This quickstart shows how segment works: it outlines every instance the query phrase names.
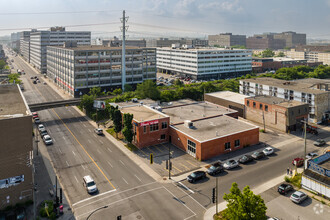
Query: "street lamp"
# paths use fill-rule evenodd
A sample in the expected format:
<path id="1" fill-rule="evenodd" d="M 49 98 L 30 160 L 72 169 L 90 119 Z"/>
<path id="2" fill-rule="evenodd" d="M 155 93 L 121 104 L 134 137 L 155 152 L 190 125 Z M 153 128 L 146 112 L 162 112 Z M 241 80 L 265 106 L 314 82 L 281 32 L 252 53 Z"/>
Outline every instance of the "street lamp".
<path id="1" fill-rule="evenodd" d="M 96 209 L 92 212 L 90 214 L 86 219 L 87 220 L 89 219 L 91 215 L 95 213 L 96 211 L 107 208 L 109 207 L 107 205 Z"/>

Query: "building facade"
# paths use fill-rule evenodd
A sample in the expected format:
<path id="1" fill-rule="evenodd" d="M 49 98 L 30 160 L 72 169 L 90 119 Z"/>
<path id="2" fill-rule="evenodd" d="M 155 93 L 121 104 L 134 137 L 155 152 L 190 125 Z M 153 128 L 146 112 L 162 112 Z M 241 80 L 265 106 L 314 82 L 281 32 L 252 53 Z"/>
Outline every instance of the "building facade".
<path id="1" fill-rule="evenodd" d="M 29 200 L 33 200 L 33 179 L 32 158 L 33 160 L 32 152 L 33 148 L 32 133 L 32 116 L 22 93 L 18 85 L 12 84 L 7 85 L 0 85 L 0 101 L 1 105 L 0 118 L 0 138 L 1 142 L 0 147 L 0 162 L 1 166 L 0 173 L 0 210 L 4 209 L 8 206 L 13 206 L 18 203 L 23 203 Z"/>
<path id="2" fill-rule="evenodd" d="M 121 47 L 122 45 L 122 40 L 116 37 L 115 37 L 112 39 L 108 40 L 104 40 L 98 39 L 98 44 L 101 45 L 111 47 Z M 125 45 L 129 47 L 146 47 L 146 40 L 144 39 L 140 40 L 125 40 Z"/>
<path id="3" fill-rule="evenodd" d="M 330 111 L 330 90 L 329 92 L 330 84 L 330 80 L 322 79 L 305 79 L 289 81 L 271 78 L 254 78 L 248 79 L 240 80 L 240 85 L 239 92 L 242 94 L 251 96 L 266 95 L 281 98 L 287 100 L 294 100 L 305 103 L 309 104 L 309 120 L 315 123 L 321 121 L 323 116 L 325 112 Z"/>
<path id="4" fill-rule="evenodd" d="M 149 47 L 171 47 L 173 43 L 174 44 L 178 44 L 179 46 L 179 47 L 183 45 L 190 45 L 193 47 L 204 47 L 208 46 L 208 40 L 198 39 L 187 39 L 183 38 L 177 39 L 160 38 L 158 38 L 160 39 L 150 39 L 146 41 L 146 46 Z"/>
<path id="5" fill-rule="evenodd" d="M 301 129 L 303 125 L 301 121 L 307 119 L 308 117 L 309 104 L 296 101 L 292 100 L 284 100 L 281 98 L 262 95 L 262 96 L 249 97 L 245 99 L 246 119 L 256 122 L 260 124 L 264 124 L 266 127 L 270 127 L 285 132 L 294 131 L 298 129 Z"/>
<path id="6" fill-rule="evenodd" d="M 15 32 L 17 33 L 11 33 L 11 43 L 10 47 L 15 50 L 18 51 L 19 51 L 20 37 L 20 32 Z"/>
<path id="7" fill-rule="evenodd" d="M 330 65 L 330 53 L 314 51 L 310 51 L 308 50 L 304 51 L 300 51 L 295 49 L 291 49 L 290 51 L 285 52 L 287 57 L 295 58 L 300 59 L 306 59 L 307 61 L 314 62 L 321 62 L 325 65 Z"/>
<path id="8" fill-rule="evenodd" d="M 209 46 L 217 46 L 215 45 L 222 47 L 228 47 L 240 45 L 241 46 L 246 46 L 246 35 L 234 35 L 231 33 L 221 33 L 223 34 L 214 35 L 210 35 L 208 36 Z"/>
<path id="9" fill-rule="evenodd" d="M 266 34 L 262 35 L 255 35 L 246 39 L 246 47 L 250 49 L 283 49 L 285 46 L 285 41 L 281 39 L 274 39 L 274 35 L 269 34 Z"/>
<path id="10" fill-rule="evenodd" d="M 183 49 L 161 48 L 157 48 L 157 68 L 159 71 L 182 76 L 188 76 L 194 79 L 221 79 L 237 77 L 251 73 L 252 69 L 252 54 L 250 50 L 238 49 L 233 50 L 216 48 L 204 49 Z"/>
<path id="11" fill-rule="evenodd" d="M 39 72 L 43 73 L 47 73 L 47 46 L 62 46 L 66 42 L 77 42 L 78 45 L 91 45 L 91 32 L 85 31 L 65 31 L 65 28 L 59 27 L 55 27 L 48 31 L 41 31 L 31 32 L 30 37 L 30 62 Z"/>
<path id="12" fill-rule="evenodd" d="M 295 47 L 299 45 L 306 45 L 306 34 L 298 33 L 290 31 L 287 32 L 277 33 L 274 34 L 274 39 L 277 39 L 284 40 L 285 44 L 285 47 L 289 47 L 290 48 Z"/>
<path id="13" fill-rule="evenodd" d="M 70 44 L 66 44 L 66 47 L 61 47 L 47 46 L 47 75 L 52 78 L 57 85 L 70 94 L 75 97 L 79 96 L 88 92 L 91 87 L 100 87 L 104 90 L 109 91 L 122 85 L 122 51 L 121 47 L 89 46 L 77 46 Z M 126 58 L 126 83 L 134 85 L 142 82 L 145 80 L 156 80 L 156 48 L 147 48 L 127 47 L 125 56 Z"/>

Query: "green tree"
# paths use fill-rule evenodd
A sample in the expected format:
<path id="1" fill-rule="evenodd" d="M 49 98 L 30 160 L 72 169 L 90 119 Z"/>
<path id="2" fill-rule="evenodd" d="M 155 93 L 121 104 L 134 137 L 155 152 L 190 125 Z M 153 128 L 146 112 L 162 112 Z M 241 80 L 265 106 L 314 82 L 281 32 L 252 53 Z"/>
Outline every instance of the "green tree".
<path id="1" fill-rule="evenodd" d="M 267 49 L 263 51 L 261 55 L 263 56 L 261 57 L 272 57 L 276 54 L 270 49 Z"/>
<path id="2" fill-rule="evenodd" d="M 163 101 L 168 102 L 172 101 L 177 100 L 177 92 L 174 90 L 163 90 L 162 92 L 161 90 L 160 99 Z"/>
<path id="3" fill-rule="evenodd" d="M 127 92 L 133 91 L 133 87 L 129 84 L 125 84 L 124 87 L 124 91 Z"/>
<path id="4" fill-rule="evenodd" d="M 14 83 L 15 81 L 15 84 L 21 84 L 21 82 L 23 81 L 19 80 L 20 75 L 16 73 L 12 73 L 14 74 L 10 74 L 8 75 L 9 81 L 10 83 Z"/>
<path id="5" fill-rule="evenodd" d="M 92 95 L 88 95 L 86 94 L 82 96 L 80 106 L 86 110 L 87 114 L 91 113 L 93 110 L 93 105 L 95 97 Z"/>
<path id="6" fill-rule="evenodd" d="M 137 85 L 137 89 L 136 91 L 138 95 L 142 98 L 149 98 L 153 100 L 159 100 L 160 98 L 160 92 L 156 85 L 156 83 L 151 80 L 147 80 L 142 83 Z"/>
<path id="7" fill-rule="evenodd" d="M 6 66 L 6 62 L 4 60 L 0 60 L 0 69 L 2 69 Z"/>
<path id="8" fill-rule="evenodd" d="M 113 93 L 114 95 L 118 95 L 122 94 L 122 89 L 120 88 L 118 88 L 114 90 Z"/>
<path id="9" fill-rule="evenodd" d="M 230 190 L 230 194 L 225 194 L 223 198 L 227 203 L 227 207 L 223 214 L 225 219 L 236 220 L 248 220 L 255 219 L 257 220 L 266 219 L 266 213 L 267 207 L 266 207 L 263 199 L 259 195 L 255 195 L 250 189 L 247 185 L 243 190 L 243 194 L 238 187 L 237 183 L 234 182 Z"/>
<path id="10" fill-rule="evenodd" d="M 123 130 L 123 134 L 127 142 L 131 143 L 133 139 L 133 125 L 132 127 L 133 114 L 125 113 L 123 116 L 124 126 Z"/>
<path id="11" fill-rule="evenodd" d="M 285 57 L 284 51 L 283 53 L 282 51 L 278 53 L 277 57 Z"/>
<path id="12" fill-rule="evenodd" d="M 116 137 L 118 137 L 118 133 L 122 130 L 122 117 L 121 113 L 119 109 L 115 109 L 113 113 L 113 120 L 114 126 L 114 130 L 116 133 Z"/>
<path id="13" fill-rule="evenodd" d="M 89 90 L 89 94 L 95 97 L 98 97 L 102 95 L 101 87 L 94 87 Z"/>
<path id="14" fill-rule="evenodd" d="M 173 84 L 176 86 L 183 86 L 184 84 L 180 79 L 176 79 Z"/>

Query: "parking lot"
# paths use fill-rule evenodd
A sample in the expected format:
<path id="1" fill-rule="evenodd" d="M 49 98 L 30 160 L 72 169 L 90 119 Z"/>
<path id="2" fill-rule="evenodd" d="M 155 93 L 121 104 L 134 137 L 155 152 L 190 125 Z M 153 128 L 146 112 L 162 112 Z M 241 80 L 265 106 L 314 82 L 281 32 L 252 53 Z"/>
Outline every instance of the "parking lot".
<path id="1" fill-rule="evenodd" d="M 165 144 L 161 144 L 147 147 L 134 152 L 139 155 L 141 159 L 143 159 L 145 163 L 150 164 L 150 155 L 152 152 L 154 160 L 153 164 L 149 166 L 154 169 L 158 173 L 163 176 L 168 175 L 168 170 L 166 170 L 166 161 L 169 157 L 169 148 L 171 152 L 171 156 L 172 168 L 171 175 L 175 176 L 184 173 L 194 170 L 198 169 L 206 163 L 204 163 L 199 161 L 195 159 L 189 155 L 185 152 L 171 144 L 167 143 L 163 143 Z"/>

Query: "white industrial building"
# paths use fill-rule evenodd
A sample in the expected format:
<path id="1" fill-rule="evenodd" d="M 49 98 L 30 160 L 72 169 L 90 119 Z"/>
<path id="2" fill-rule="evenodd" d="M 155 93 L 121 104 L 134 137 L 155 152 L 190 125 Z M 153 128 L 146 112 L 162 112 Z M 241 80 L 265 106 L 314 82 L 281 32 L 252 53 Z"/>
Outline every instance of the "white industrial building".
<path id="1" fill-rule="evenodd" d="M 91 31 L 65 31 L 65 27 L 55 27 L 47 31 L 36 31 L 30 33 L 30 62 L 36 69 L 42 73 L 47 73 L 47 55 L 46 51 L 48 46 L 62 46 L 66 42 L 77 42 L 78 45 L 91 45 Z"/>
<path id="2" fill-rule="evenodd" d="M 88 92 L 91 87 L 101 87 L 103 91 L 109 91 L 115 88 L 121 88 L 122 82 L 122 47 L 110 47 L 98 45 L 86 46 L 79 46 L 67 43 L 64 47 L 48 46 L 47 49 L 47 75 L 54 80 L 57 85 L 70 94 L 75 97 L 79 96 Z M 156 80 L 156 48 L 150 48 L 126 47 L 126 51 L 125 55 L 126 61 L 126 84 L 137 85 L 135 84 L 141 83 L 145 80 Z"/>
<path id="3" fill-rule="evenodd" d="M 188 76 L 194 79 L 221 79 L 237 77 L 251 73 L 252 69 L 252 54 L 251 50 L 239 49 L 206 48 L 191 49 L 171 48 L 157 48 L 157 68 L 159 72 L 174 74 L 182 76 Z"/>

